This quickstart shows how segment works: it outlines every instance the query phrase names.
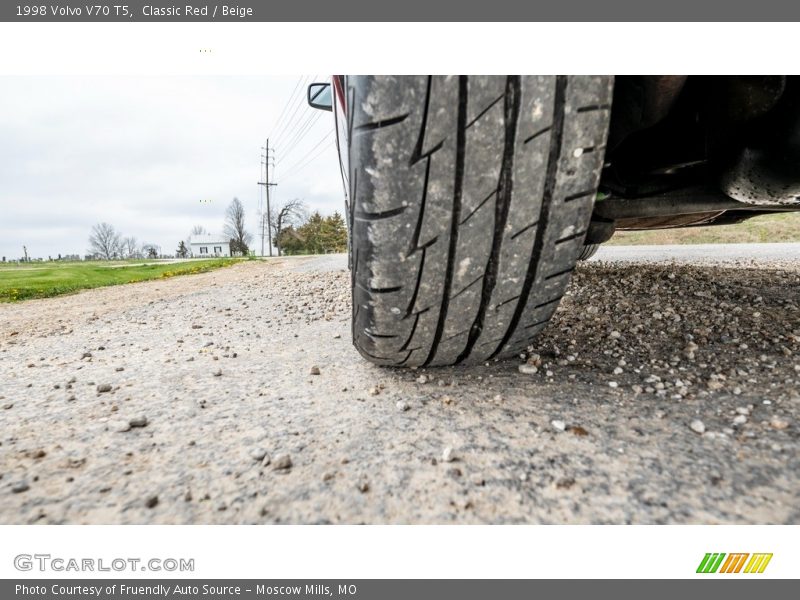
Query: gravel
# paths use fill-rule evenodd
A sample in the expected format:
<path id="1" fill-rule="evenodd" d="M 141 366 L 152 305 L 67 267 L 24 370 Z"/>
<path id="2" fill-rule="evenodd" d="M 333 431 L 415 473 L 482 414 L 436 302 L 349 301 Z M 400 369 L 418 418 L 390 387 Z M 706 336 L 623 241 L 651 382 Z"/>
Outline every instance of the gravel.
<path id="1" fill-rule="evenodd" d="M 694 419 L 689 425 L 690 429 L 696 433 L 701 434 L 705 433 L 706 429 L 705 424 L 700 419 Z"/>
<path id="2" fill-rule="evenodd" d="M 273 469 L 278 470 L 286 470 L 291 468 L 293 464 L 290 455 L 283 453 L 277 454 L 271 462 Z"/>
<path id="3" fill-rule="evenodd" d="M 249 454 L 252 459 L 257 462 L 262 462 L 266 458 L 268 453 L 266 449 L 262 448 L 256 448 L 251 450 Z"/>
<path id="4" fill-rule="evenodd" d="M 551 322 L 521 358 L 468 368 L 390 370 L 367 364 L 350 345 L 349 276 L 343 256 L 249 262 L 206 274 L 88 291 L 62 298 L 0 305 L 0 395 L 3 426 L 0 430 L 0 523 L 800 523 L 800 348 L 799 271 L 796 262 L 720 261 L 702 266 L 591 261 L 578 266 L 568 294 Z M 457 462 L 447 463 L 445 448 L 458 449 Z M 324 376 L 309 377 L 310 365 L 324 366 Z M 132 427 L 132 421 L 146 416 L 146 427 Z"/>
<path id="5" fill-rule="evenodd" d="M 148 425 L 149 422 L 146 416 L 142 415 L 130 419 L 129 424 L 131 428 L 142 428 Z"/>

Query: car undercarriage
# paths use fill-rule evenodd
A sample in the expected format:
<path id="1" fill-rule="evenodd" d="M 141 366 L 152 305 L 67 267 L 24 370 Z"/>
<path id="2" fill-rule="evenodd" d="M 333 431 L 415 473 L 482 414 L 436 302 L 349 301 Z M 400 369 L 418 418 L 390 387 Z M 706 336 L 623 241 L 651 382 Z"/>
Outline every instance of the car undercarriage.
<path id="1" fill-rule="evenodd" d="M 616 230 L 634 230 L 729 224 L 770 212 L 800 210 L 800 82 L 796 76 L 617 76 L 612 105 L 589 108 L 611 111 L 610 127 L 598 194 L 586 240 L 587 245 L 607 241 Z"/>

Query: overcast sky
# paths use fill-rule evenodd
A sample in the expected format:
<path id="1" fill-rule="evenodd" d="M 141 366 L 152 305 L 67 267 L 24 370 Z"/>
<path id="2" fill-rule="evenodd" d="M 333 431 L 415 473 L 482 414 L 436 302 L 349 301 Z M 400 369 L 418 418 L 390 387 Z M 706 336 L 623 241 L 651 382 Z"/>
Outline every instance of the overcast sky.
<path id="1" fill-rule="evenodd" d="M 97 77 L 0 77 L 0 255 L 12 259 L 22 256 L 24 244 L 32 258 L 86 253 L 91 225 L 105 221 L 142 242 L 159 244 L 163 253 L 172 253 L 194 225 L 202 225 L 212 233 L 222 232 L 225 208 L 237 196 L 247 208 L 248 224 L 258 248 L 257 226 L 260 197 L 260 157 L 266 136 L 271 134 L 276 153 L 274 200 L 298 197 L 322 213 L 343 212 L 343 192 L 333 137 L 332 113 L 309 110 L 303 101 L 292 104 L 275 126 L 294 89 L 306 78 L 293 77 Z M 304 135 L 300 127 L 309 123 Z"/>

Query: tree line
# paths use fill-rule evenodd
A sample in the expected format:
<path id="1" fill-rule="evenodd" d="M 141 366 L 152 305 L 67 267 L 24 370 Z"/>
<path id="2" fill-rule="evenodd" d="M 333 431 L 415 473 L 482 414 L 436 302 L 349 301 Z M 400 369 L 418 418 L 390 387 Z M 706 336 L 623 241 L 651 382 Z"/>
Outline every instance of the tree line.
<path id="1" fill-rule="evenodd" d="M 337 212 L 324 217 L 317 211 L 309 214 L 305 203 L 298 198 L 282 202 L 271 208 L 269 215 L 261 215 L 263 226 L 269 227 L 278 255 L 317 254 L 345 252 L 347 248 L 347 230 L 343 217 Z M 88 258 L 108 260 L 164 257 L 156 244 L 140 244 L 134 236 L 125 236 L 109 223 L 104 222 L 93 225 L 89 238 Z M 247 229 L 245 208 L 239 198 L 234 198 L 226 209 L 223 231 L 223 238 L 229 241 L 231 255 L 247 256 L 253 253 L 253 236 Z M 202 225 L 193 226 L 187 239 L 179 241 L 174 256 L 185 259 L 190 256 L 189 248 L 193 237 L 209 233 Z"/>
<path id="2" fill-rule="evenodd" d="M 89 258 L 109 260 L 120 259 L 159 258 L 159 247 L 149 243 L 140 244 L 134 236 L 124 236 L 111 225 L 105 222 L 94 225 L 90 233 L 88 254 Z"/>

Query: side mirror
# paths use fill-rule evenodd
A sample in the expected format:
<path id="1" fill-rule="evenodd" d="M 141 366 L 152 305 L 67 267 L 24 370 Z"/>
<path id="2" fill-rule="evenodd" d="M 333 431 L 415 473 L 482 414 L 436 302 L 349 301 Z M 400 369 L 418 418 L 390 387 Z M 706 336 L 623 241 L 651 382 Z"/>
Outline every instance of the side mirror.
<path id="1" fill-rule="evenodd" d="M 308 103 L 312 108 L 329 111 L 332 111 L 333 101 L 332 97 L 331 84 L 329 83 L 311 83 L 308 88 Z"/>

